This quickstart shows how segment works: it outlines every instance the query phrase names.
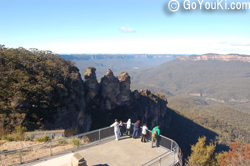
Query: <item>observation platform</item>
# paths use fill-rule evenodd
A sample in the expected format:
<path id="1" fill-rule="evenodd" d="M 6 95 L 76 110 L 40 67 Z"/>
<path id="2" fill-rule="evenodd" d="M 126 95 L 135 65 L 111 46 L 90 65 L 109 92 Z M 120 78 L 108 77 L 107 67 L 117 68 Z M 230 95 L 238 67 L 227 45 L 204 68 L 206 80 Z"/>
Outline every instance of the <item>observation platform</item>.
<path id="1" fill-rule="evenodd" d="M 4 152 L 1 156 L 3 160 L 6 157 L 11 157 L 15 155 L 18 160 L 20 157 L 20 162 L 13 165 L 32 166 L 71 166 L 71 158 L 75 153 L 79 153 L 87 162 L 88 166 L 146 166 L 157 166 L 162 165 L 166 166 L 170 166 L 175 165 L 178 161 L 178 151 L 179 147 L 177 143 L 170 139 L 161 135 L 159 136 L 158 143 L 158 147 L 155 146 L 155 142 L 153 148 L 151 148 L 151 132 L 149 129 L 146 136 L 147 142 L 145 143 L 141 142 L 141 138 L 135 139 L 125 135 L 118 141 L 115 140 L 114 132 L 113 128 L 108 127 L 77 135 L 69 138 L 65 138 L 64 141 L 67 141 L 67 139 L 77 138 L 79 142 L 75 148 L 67 149 L 56 154 L 54 149 L 57 147 L 57 141 L 63 141 L 61 140 L 53 141 L 42 144 L 38 147 L 36 146 L 20 149 L 14 151 Z M 46 148 L 50 148 L 47 156 L 32 159 L 34 161 L 31 161 L 31 157 L 27 161 L 24 155 L 31 156 L 27 153 L 29 150 L 40 152 L 37 150 Z M 89 143 L 80 144 L 84 138 L 88 138 Z"/>
<path id="2" fill-rule="evenodd" d="M 115 137 L 110 138 L 101 142 L 92 144 L 91 146 L 79 149 L 77 153 L 81 154 L 87 162 L 88 166 L 128 166 L 139 166 L 165 153 L 166 156 L 171 151 L 162 147 L 155 147 L 151 148 L 151 142 L 143 143 L 140 140 L 140 138 L 134 139 L 128 136 L 124 136 L 118 141 L 114 140 Z M 74 153 L 73 152 L 53 157 L 41 160 L 41 161 L 34 162 L 24 165 L 28 166 L 30 165 L 39 166 L 71 166 L 70 160 Z M 168 165 L 172 165 L 175 156 L 175 160 L 178 158 L 173 154 L 161 160 L 161 164 Z M 157 162 L 153 165 L 159 165 L 159 162 Z"/>

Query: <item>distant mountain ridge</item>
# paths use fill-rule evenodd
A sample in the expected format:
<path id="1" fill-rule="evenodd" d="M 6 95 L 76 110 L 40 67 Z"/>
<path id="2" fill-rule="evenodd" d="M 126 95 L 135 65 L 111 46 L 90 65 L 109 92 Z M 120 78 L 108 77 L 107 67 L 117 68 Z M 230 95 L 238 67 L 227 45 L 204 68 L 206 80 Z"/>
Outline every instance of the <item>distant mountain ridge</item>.
<path id="1" fill-rule="evenodd" d="M 98 60 L 103 59 L 127 59 L 144 58 L 175 58 L 179 55 L 167 54 L 60 54 L 59 56 L 65 59 L 70 60 L 89 60 L 94 59 Z"/>
<path id="2" fill-rule="evenodd" d="M 119 75 L 122 71 L 126 71 L 129 72 L 135 70 L 148 68 L 155 67 L 163 63 L 164 62 L 170 61 L 174 59 L 178 56 L 181 55 L 185 56 L 185 54 L 132 54 L 60 54 L 59 56 L 64 59 L 69 60 L 76 63 L 77 67 L 80 69 L 80 73 L 83 75 L 85 70 L 89 66 L 95 67 L 97 72 L 96 73 L 97 79 L 100 79 L 106 72 L 107 68 L 109 68 L 113 71 L 115 75 Z"/>
<path id="3" fill-rule="evenodd" d="M 210 54 L 198 55 L 182 56 L 178 56 L 175 58 L 181 60 L 186 61 L 190 60 L 193 61 L 208 60 L 212 60 L 227 61 L 237 61 L 246 62 L 250 62 L 250 56 L 248 55 L 233 54 L 229 54 L 225 55 L 209 53 Z"/>
<path id="4" fill-rule="evenodd" d="M 131 72 L 132 84 L 131 88 L 147 88 L 154 92 L 159 92 L 163 93 L 169 97 L 170 96 L 186 95 L 199 97 L 205 99 L 209 103 L 215 103 L 224 104 L 244 111 L 249 112 L 250 108 L 250 103 L 249 99 L 250 93 L 249 89 L 250 77 L 250 66 L 248 61 L 245 60 L 250 56 L 236 55 L 233 56 L 225 55 L 226 59 L 222 59 L 223 55 L 208 55 L 196 56 L 179 57 L 171 61 L 166 62 L 155 68 Z M 231 60 L 236 58 L 238 60 Z"/>

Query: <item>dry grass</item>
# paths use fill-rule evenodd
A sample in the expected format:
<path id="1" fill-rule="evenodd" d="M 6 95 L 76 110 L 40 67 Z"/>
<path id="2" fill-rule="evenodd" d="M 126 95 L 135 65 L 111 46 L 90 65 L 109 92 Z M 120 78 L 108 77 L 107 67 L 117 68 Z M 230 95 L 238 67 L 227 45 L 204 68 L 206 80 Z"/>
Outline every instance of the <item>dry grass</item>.
<path id="1" fill-rule="evenodd" d="M 50 146 L 49 144 L 47 145 L 41 146 L 34 148 L 30 149 L 26 149 L 21 152 L 22 158 L 22 162 L 33 160 L 35 160 L 42 157 L 51 155 L 50 154 Z M 20 141 L 16 142 L 16 141 L 11 142 L 7 142 L 5 141 L 0 147 L 0 152 L 10 150 L 18 149 L 34 145 L 39 144 L 41 144 L 39 142 L 31 141 Z M 69 140 L 61 141 L 54 143 L 51 144 L 52 151 L 52 155 L 53 154 L 70 149 L 75 147 L 75 145 L 71 144 L 71 139 Z M 1 166 L 9 165 L 20 162 L 19 153 L 19 152 L 11 154 L 3 155 L 0 156 L 0 160 Z M 80 145 L 88 143 L 88 139 L 87 139 L 83 137 L 83 138 L 79 140 L 79 143 Z M 60 138 L 55 138 L 58 139 L 62 139 Z M 0 143 L 2 142 L 4 141 L 0 141 Z"/>

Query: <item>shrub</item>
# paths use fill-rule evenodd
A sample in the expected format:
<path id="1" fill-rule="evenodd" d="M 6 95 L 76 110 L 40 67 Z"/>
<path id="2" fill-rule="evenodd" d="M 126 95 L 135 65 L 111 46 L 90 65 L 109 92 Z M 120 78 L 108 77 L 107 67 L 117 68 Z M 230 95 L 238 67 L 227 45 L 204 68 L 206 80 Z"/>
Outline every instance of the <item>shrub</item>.
<path id="1" fill-rule="evenodd" d="M 46 133 L 45 135 L 38 137 L 35 138 L 35 141 L 40 142 L 47 142 L 49 139 L 49 137 Z"/>
<path id="2" fill-rule="evenodd" d="M 25 128 L 27 127 L 23 127 L 20 125 L 15 127 L 16 132 L 12 134 L 14 135 L 12 136 L 16 139 L 14 140 L 20 141 L 24 139 L 24 134 L 27 129 Z"/>
<path id="3" fill-rule="evenodd" d="M 27 130 L 26 127 L 22 127 L 21 125 L 15 127 L 17 133 L 24 134 L 25 131 Z"/>
<path id="4" fill-rule="evenodd" d="M 26 135 L 25 140 L 26 141 L 30 141 L 32 139 L 32 135 Z"/>
<path id="5" fill-rule="evenodd" d="M 77 146 L 77 138 L 72 138 L 71 140 L 70 138 L 70 143 L 75 146 Z"/>
<path id="6" fill-rule="evenodd" d="M 15 138 L 13 136 L 9 135 L 8 136 L 7 135 L 5 139 L 9 142 L 14 141 L 15 141 Z"/>
<path id="7" fill-rule="evenodd" d="M 55 140 L 58 140 L 58 144 L 67 144 L 67 141 L 65 140 L 60 140 L 65 138 L 64 137 L 55 137 Z"/>

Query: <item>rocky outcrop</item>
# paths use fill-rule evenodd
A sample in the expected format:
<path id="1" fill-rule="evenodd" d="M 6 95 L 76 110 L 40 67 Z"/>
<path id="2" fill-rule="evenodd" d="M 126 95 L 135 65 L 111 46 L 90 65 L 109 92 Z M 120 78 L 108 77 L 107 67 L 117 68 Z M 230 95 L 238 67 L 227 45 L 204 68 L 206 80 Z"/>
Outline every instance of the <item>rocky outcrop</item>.
<path id="1" fill-rule="evenodd" d="M 74 84 L 74 88 L 71 89 L 67 92 L 60 94 L 60 97 L 64 104 L 65 105 L 57 107 L 54 114 L 53 115 L 53 119 L 54 119 L 53 123 L 47 121 L 45 124 L 44 128 L 49 129 L 58 129 L 60 128 L 65 129 L 65 135 L 68 136 L 89 131 L 89 130 L 91 126 L 91 116 L 86 114 L 86 103 L 84 98 L 85 94 L 84 89 L 85 89 L 83 81 L 79 73 L 78 72 L 78 76 Z"/>
<path id="2" fill-rule="evenodd" d="M 109 110 L 115 107 L 115 105 L 120 105 L 121 103 L 118 99 L 120 92 L 120 84 L 118 78 L 116 78 L 113 74 L 113 72 L 109 69 L 108 69 L 106 74 L 101 78 L 100 82 L 101 92 L 101 96 L 105 99 L 106 103 L 106 109 L 110 109 Z"/>
<path id="3" fill-rule="evenodd" d="M 96 78 L 96 74 L 95 73 L 96 69 L 92 67 L 87 67 L 87 69 L 84 73 L 84 75 L 85 83 L 88 88 L 88 94 L 91 99 L 92 99 L 98 94 L 99 90 L 99 85 Z"/>
<path id="4" fill-rule="evenodd" d="M 118 77 L 118 79 L 120 83 L 120 93 L 119 100 L 121 103 L 122 104 L 127 104 L 128 106 L 130 99 L 131 101 L 131 96 L 130 83 L 131 85 L 130 77 L 128 73 L 123 71 Z"/>
<path id="5" fill-rule="evenodd" d="M 113 72 L 109 69 L 108 69 L 106 74 L 100 79 L 100 83 L 98 83 L 96 79 L 95 68 L 91 67 L 88 67 L 86 71 L 84 72 L 85 82 L 86 85 L 88 90 L 88 94 L 87 94 L 91 100 L 95 102 L 95 105 L 102 105 L 102 109 L 106 108 L 105 109 L 109 110 L 113 109 L 117 106 L 124 105 L 129 105 L 129 104 L 131 100 L 131 96 L 130 83 L 131 83 L 129 74 L 127 72 L 123 72 L 117 77 L 114 76 Z M 98 95 L 100 96 L 95 99 L 93 98 Z"/>
<path id="6" fill-rule="evenodd" d="M 92 98 L 90 94 L 88 94 L 89 98 L 87 100 L 87 112 L 89 112 L 93 121 L 91 129 L 94 129 L 109 125 L 115 119 L 126 121 L 129 117 L 132 121 L 141 120 L 142 123 L 148 123 L 148 127 L 152 127 L 159 124 L 163 127 L 166 126 L 167 112 L 167 101 L 166 97 L 162 94 L 153 94 L 147 89 L 139 91 L 135 90 L 131 93 L 130 86 L 131 83 L 129 74 L 127 72 L 123 72 L 117 77 L 115 77 L 112 71 L 108 69 L 106 74 L 100 79 L 99 85 L 96 85 L 95 70 L 94 68 L 88 68 L 85 72 L 94 77 L 84 77 L 88 79 L 85 82 L 89 93 L 98 92 L 98 94 L 94 93 L 96 97 Z M 93 83 L 93 84 L 86 83 L 87 81 Z"/>
<path id="7" fill-rule="evenodd" d="M 206 55 L 197 56 L 199 55 L 183 56 L 178 56 L 177 59 L 185 61 L 191 60 L 192 61 L 198 61 L 202 60 L 204 61 L 211 60 L 228 61 L 235 61 L 250 62 L 250 56 L 245 55 L 231 54 L 226 55 L 212 54 L 204 54 Z"/>
<path id="8" fill-rule="evenodd" d="M 157 125 L 160 125 L 162 129 L 166 128 L 169 123 L 168 120 L 170 116 L 169 117 L 167 106 L 167 99 L 164 94 L 156 93 L 157 94 L 150 93 L 152 92 L 147 89 L 143 90 L 140 90 L 139 94 L 139 96 L 135 90 L 133 94 L 134 94 L 135 99 L 134 97 L 133 107 L 138 110 L 133 111 L 136 112 L 136 116 L 131 119 L 140 119 L 143 124 L 146 123 L 149 128 L 152 128 Z"/>

